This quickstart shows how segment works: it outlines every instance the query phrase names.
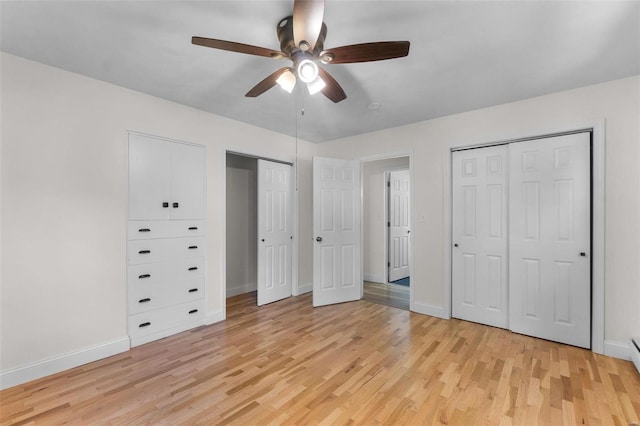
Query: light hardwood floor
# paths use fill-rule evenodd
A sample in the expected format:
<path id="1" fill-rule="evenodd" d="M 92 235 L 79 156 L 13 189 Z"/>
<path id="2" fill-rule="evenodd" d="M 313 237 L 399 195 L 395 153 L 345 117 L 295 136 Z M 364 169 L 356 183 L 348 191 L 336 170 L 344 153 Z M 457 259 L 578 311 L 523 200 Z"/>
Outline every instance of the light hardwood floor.
<path id="1" fill-rule="evenodd" d="M 363 286 L 363 300 L 379 304 L 395 307 L 400 309 L 409 310 L 410 308 L 410 290 L 408 286 L 404 286 L 392 284 L 386 284 L 364 281 Z"/>
<path id="2" fill-rule="evenodd" d="M 137 347 L 125 353 L 0 392 L 1 424 L 231 424 L 390 424 L 509 425 L 560 424 L 624 425 L 637 424 L 640 413 L 640 376 L 629 362 L 592 354 L 585 350 L 515 334 L 503 330 L 458 320 L 447 321 L 363 301 L 312 309 L 310 295 L 294 297 L 262 307 L 255 307 L 255 292 L 228 299 L 228 320 Z"/>

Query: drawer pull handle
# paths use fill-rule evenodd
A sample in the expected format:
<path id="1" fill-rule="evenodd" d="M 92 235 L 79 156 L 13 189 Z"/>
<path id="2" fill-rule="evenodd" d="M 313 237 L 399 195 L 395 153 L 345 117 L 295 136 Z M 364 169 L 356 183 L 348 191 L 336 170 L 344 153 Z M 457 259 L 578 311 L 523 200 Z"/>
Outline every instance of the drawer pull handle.
<path id="1" fill-rule="evenodd" d="M 149 254 L 152 252 L 149 250 L 141 250 L 137 253 L 142 254 Z"/>
<path id="2" fill-rule="evenodd" d="M 192 227 L 189 227 L 188 230 L 198 230 L 198 227 L 194 227 L 196 226 Z"/>
<path id="3" fill-rule="evenodd" d="M 190 310 L 189 313 L 189 314 L 193 314 L 198 312 L 198 309 L 192 309 L 194 310 Z"/>
<path id="4" fill-rule="evenodd" d="M 198 246 L 189 246 L 188 249 L 190 250 L 194 249 L 198 249 Z"/>
<path id="5" fill-rule="evenodd" d="M 179 207 L 179 203 L 175 202 L 173 204 L 173 208 L 177 208 Z"/>
<path id="6" fill-rule="evenodd" d="M 140 303 L 146 303 L 151 301 L 151 298 L 142 298 L 144 299 L 140 299 L 139 302 Z"/>
<path id="7" fill-rule="evenodd" d="M 163 202 L 162 205 L 163 208 L 167 208 L 169 207 L 169 203 L 167 202 Z"/>
<path id="8" fill-rule="evenodd" d="M 139 328 L 143 328 L 151 325 L 151 323 L 150 322 L 146 322 L 141 324 L 140 323 Z"/>
<path id="9" fill-rule="evenodd" d="M 148 232 L 152 231 L 148 228 L 143 228 L 138 230 L 140 231 L 138 232 Z"/>
<path id="10" fill-rule="evenodd" d="M 151 277 L 151 275 L 149 274 L 141 274 L 143 275 L 139 275 L 139 279 L 143 279 Z"/>
<path id="11" fill-rule="evenodd" d="M 191 293 L 198 292 L 198 288 L 191 288 L 193 289 L 189 289 L 188 292 Z"/>
<path id="12" fill-rule="evenodd" d="M 193 271 L 198 269 L 198 267 L 192 267 L 188 268 L 189 271 Z"/>

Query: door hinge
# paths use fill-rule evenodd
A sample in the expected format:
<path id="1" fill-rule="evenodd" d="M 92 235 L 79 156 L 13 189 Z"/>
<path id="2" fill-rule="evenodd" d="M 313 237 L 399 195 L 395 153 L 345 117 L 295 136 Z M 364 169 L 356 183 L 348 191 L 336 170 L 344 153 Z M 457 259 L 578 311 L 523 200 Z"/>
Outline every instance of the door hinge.
<path id="1" fill-rule="evenodd" d="M 391 265 L 389 261 L 388 263 L 388 267 L 392 266 Z"/>
<path id="2" fill-rule="evenodd" d="M 388 221 L 387 224 L 388 227 L 390 227 L 390 221 Z"/>
<path id="3" fill-rule="evenodd" d="M 390 187 L 390 181 L 387 181 L 387 186 Z"/>

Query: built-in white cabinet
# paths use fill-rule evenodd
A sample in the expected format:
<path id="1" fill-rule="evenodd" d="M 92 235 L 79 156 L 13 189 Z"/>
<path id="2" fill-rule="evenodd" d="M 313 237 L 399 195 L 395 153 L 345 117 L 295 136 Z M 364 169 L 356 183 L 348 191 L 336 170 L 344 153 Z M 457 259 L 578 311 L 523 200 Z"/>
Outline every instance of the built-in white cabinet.
<path id="1" fill-rule="evenodd" d="M 204 317 L 204 270 L 205 248 L 204 242 L 205 214 L 205 152 L 204 147 L 165 140 L 148 136 L 129 133 L 129 174 L 127 244 L 127 267 L 129 334 L 132 347 L 174 334 L 202 324 Z"/>
<path id="2" fill-rule="evenodd" d="M 204 148 L 197 146 L 173 142 L 136 134 L 129 134 L 129 220 L 166 220 L 199 219 L 204 217 Z"/>

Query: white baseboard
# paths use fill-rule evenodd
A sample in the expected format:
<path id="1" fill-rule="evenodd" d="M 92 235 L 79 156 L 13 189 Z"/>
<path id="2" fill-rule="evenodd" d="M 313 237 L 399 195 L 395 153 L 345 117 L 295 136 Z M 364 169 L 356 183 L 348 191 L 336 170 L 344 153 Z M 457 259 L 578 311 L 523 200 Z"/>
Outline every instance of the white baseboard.
<path id="1" fill-rule="evenodd" d="M 365 282 L 366 281 L 377 283 L 382 283 L 386 285 L 387 281 L 384 276 L 380 275 L 370 274 L 363 274 L 363 278 Z"/>
<path id="2" fill-rule="evenodd" d="M 124 352 L 130 350 L 130 343 L 128 335 L 115 340 L 54 357 L 46 359 L 0 373 L 0 390 L 15 386 L 69 369 Z"/>
<path id="3" fill-rule="evenodd" d="M 635 366 L 638 372 L 640 373 L 640 338 L 635 338 L 635 343 L 631 340 L 629 347 L 630 347 L 630 351 L 631 359 Z"/>
<path id="4" fill-rule="evenodd" d="M 206 313 L 204 322 L 206 326 L 217 322 L 223 321 L 225 318 L 223 312 L 219 311 L 214 311 Z"/>
<path id="5" fill-rule="evenodd" d="M 605 355 L 625 360 L 631 360 L 630 347 L 628 343 L 624 343 L 606 340 L 604 342 L 604 355 Z"/>
<path id="6" fill-rule="evenodd" d="M 305 283 L 307 284 L 299 285 L 296 292 L 295 290 L 293 293 L 294 293 L 293 296 L 298 296 L 312 291 L 313 288 L 312 283 Z"/>
<path id="7" fill-rule="evenodd" d="M 418 302 L 414 302 L 410 308 L 411 311 L 422 314 L 436 317 L 444 319 L 450 319 L 446 312 L 445 308 L 441 306 L 432 305 Z"/>
<path id="8" fill-rule="evenodd" d="M 226 297 L 230 297 L 246 293 L 257 290 L 257 284 L 255 283 L 245 283 L 245 284 L 233 286 L 234 287 L 227 287 L 226 292 Z"/>

